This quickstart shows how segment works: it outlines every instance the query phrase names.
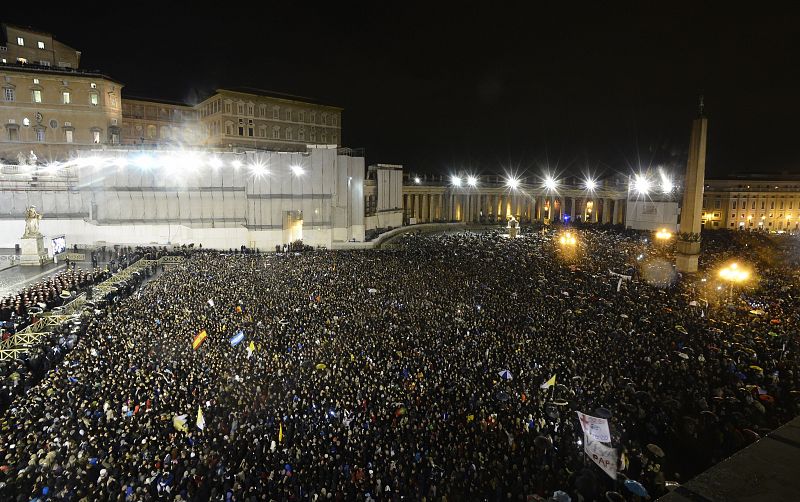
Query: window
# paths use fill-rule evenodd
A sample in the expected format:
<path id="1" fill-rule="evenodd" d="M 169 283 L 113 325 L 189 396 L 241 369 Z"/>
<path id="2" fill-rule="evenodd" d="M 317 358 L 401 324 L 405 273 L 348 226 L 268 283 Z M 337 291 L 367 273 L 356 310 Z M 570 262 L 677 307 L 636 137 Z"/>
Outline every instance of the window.
<path id="1" fill-rule="evenodd" d="M 39 85 L 40 83 L 39 79 L 38 78 L 34 78 L 33 80 L 33 84 L 35 85 Z"/>
<path id="2" fill-rule="evenodd" d="M 97 88 L 96 83 L 92 82 L 90 84 L 90 88 L 95 89 Z"/>
<path id="3" fill-rule="evenodd" d="M 19 139 L 19 135 L 18 128 L 14 127 L 9 127 L 11 128 L 8 128 L 9 137 L 9 141 L 18 141 Z"/>
<path id="4" fill-rule="evenodd" d="M 232 124 L 226 124 L 225 127 L 225 134 L 229 136 L 232 135 Z"/>
<path id="5" fill-rule="evenodd" d="M 250 137 L 254 137 L 254 129 L 251 125 L 249 128 L 248 126 L 248 136 Z"/>
<path id="6" fill-rule="evenodd" d="M 37 43 L 38 49 L 45 49 L 45 43 L 41 41 L 38 41 Z"/>
<path id="7" fill-rule="evenodd" d="M 305 139 L 305 131 L 304 129 L 300 129 L 298 132 L 298 139 L 302 141 L 306 140 Z"/>
<path id="8" fill-rule="evenodd" d="M 300 122 L 304 122 L 305 120 L 305 112 L 303 111 L 299 111 L 298 114 L 298 121 Z"/>
<path id="9" fill-rule="evenodd" d="M 244 136 L 244 128 L 243 126 L 239 126 L 238 129 L 238 135 L 240 136 Z"/>
<path id="10" fill-rule="evenodd" d="M 2 58 L 1 60 L 0 58 L 0 63 L 6 64 L 7 63 L 7 59 L 6 58 Z"/>
<path id="11" fill-rule="evenodd" d="M 109 95 L 110 97 L 110 102 L 112 107 L 117 107 L 117 99 L 116 97 L 113 93 Z"/>
<path id="12" fill-rule="evenodd" d="M 26 127 L 30 126 L 30 122 L 29 118 L 25 117 L 24 119 L 23 117 L 23 126 Z"/>
<path id="13" fill-rule="evenodd" d="M 333 126 L 338 126 L 338 116 L 333 116 L 332 122 L 333 124 Z"/>
<path id="14" fill-rule="evenodd" d="M 42 102 L 41 91 L 42 90 L 33 90 L 33 102 L 36 103 L 40 103 Z"/>
<path id="15" fill-rule="evenodd" d="M 780 202 L 780 209 L 783 210 L 784 208 L 784 202 L 782 199 Z"/>
<path id="16" fill-rule="evenodd" d="M 71 104 L 70 93 L 69 91 L 62 91 L 62 98 L 63 104 Z"/>
<path id="17" fill-rule="evenodd" d="M 273 119 L 279 119 L 279 107 L 275 106 L 277 107 L 273 107 L 273 113 L 272 115 Z"/>
<path id="18" fill-rule="evenodd" d="M 249 116 L 253 116 L 255 114 L 254 111 L 254 105 L 252 104 L 248 104 L 247 107 L 247 113 Z"/>
<path id="19" fill-rule="evenodd" d="M 28 62 L 28 60 L 27 59 L 22 57 L 18 57 L 17 60 L 18 63 L 23 64 L 27 64 Z"/>
<path id="20" fill-rule="evenodd" d="M 280 128 L 278 127 L 274 127 L 273 129 L 272 138 L 275 139 L 279 139 L 280 137 Z"/>
<path id="21" fill-rule="evenodd" d="M 225 113 L 231 113 L 231 103 L 227 102 L 225 104 Z"/>
<path id="22" fill-rule="evenodd" d="M 327 139 L 327 136 L 325 132 L 324 131 L 321 135 L 321 139 L 322 143 L 326 143 Z"/>
<path id="23" fill-rule="evenodd" d="M 92 130 L 93 139 L 93 143 L 97 144 L 100 143 L 100 131 L 96 130 L 94 130 L 93 132 Z M 149 131 L 149 126 L 148 128 L 148 133 Z"/>
<path id="24" fill-rule="evenodd" d="M 243 107 L 242 103 L 237 103 L 237 113 L 240 115 L 244 114 L 243 113 Z"/>
<path id="25" fill-rule="evenodd" d="M 22 46 L 24 46 L 24 41 L 23 37 L 17 37 L 17 45 Z"/>
<path id="26" fill-rule="evenodd" d="M 65 130 L 65 141 L 68 143 L 73 143 L 73 131 L 71 130 Z"/>
<path id="27" fill-rule="evenodd" d="M 756 207 L 756 203 L 757 202 L 753 201 L 751 206 L 751 210 L 752 209 L 754 210 Z"/>
<path id="28" fill-rule="evenodd" d="M 285 131 L 284 139 L 289 140 L 293 139 L 292 138 L 292 130 L 289 128 L 288 127 Z"/>
<path id="29" fill-rule="evenodd" d="M 40 128 L 36 129 L 36 141 L 39 142 L 44 142 L 45 140 L 45 129 L 43 128 Z"/>
<path id="30" fill-rule="evenodd" d="M 98 101 L 99 101 L 97 93 L 91 93 L 90 96 L 90 101 L 91 105 L 96 106 L 98 105 Z"/>
<path id="31" fill-rule="evenodd" d="M 147 130 L 146 128 L 147 134 L 147 138 L 150 139 L 156 139 L 157 134 L 157 130 L 156 126 L 151 124 L 152 125 L 147 125 Z"/>
<path id="32" fill-rule="evenodd" d="M 15 89 L 11 87 L 6 87 L 4 90 L 4 97 L 5 101 L 10 102 L 16 101 L 15 100 Z"/>
<path id="33" fill-rule="evenodd" d="M 291 121 L 292 119 L 292 117 L 291 110 L 286 110 L 285 113 L 285 120 L 287 121 Z"/>
<path id="34" fill-rule="evenodd" d="M 721 207 L 721 203 L 720 199 L 716 199 L 714 205 L 715 203 L 714 208 L 716 209 L 720 209 Z"/>
<path id="35" fill-rule="evenodd" d="M 733 210 L 737 209 L 737 201 L 733 200 L 735 201 L 732 201 L 732 206 L 731 206 Z"/>

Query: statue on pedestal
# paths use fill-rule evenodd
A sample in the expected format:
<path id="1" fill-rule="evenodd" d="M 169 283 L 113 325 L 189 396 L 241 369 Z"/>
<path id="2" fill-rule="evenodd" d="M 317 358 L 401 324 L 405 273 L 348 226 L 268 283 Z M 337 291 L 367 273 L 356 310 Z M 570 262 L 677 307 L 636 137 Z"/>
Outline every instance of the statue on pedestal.
<path id="1" fill-rule="evenodd" d="M 25 215 L 26 219 L 25 224 L 25 232 L 22 238 L 30 238 L 43 237 L 39 230 L 39 223 L 43 215 L 37 212 L 35 206 L 31 206 L 27 208 Z"/>
<path id="2" fill-rule="evenodd" d="M 519 225 L 518 221 L 512 214 L 508 221 L 507 227 L 509 230 L 509 238 L 516 238 L 517 236 Z"/>

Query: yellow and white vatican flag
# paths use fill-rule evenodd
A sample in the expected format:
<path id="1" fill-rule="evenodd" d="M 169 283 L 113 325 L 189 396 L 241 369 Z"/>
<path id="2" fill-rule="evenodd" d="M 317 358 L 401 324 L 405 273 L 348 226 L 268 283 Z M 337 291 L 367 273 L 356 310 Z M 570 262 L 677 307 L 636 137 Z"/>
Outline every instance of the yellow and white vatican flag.
<path id="1" fill-rule="evenodd" d="M 551 378 L 540 386 L 541 389 L 547 389 L 555 385 L 556 383 L 556 375 L 554 374 Z"/>
<path id="2" fill-rule="evenodd" d="M 205 426 L 205 422 L 203 414 L 201 409 L 199 405 L 198 408 L 198 412 L 196 422 L 197 427 L 201 430 L 204 430 Z"/>

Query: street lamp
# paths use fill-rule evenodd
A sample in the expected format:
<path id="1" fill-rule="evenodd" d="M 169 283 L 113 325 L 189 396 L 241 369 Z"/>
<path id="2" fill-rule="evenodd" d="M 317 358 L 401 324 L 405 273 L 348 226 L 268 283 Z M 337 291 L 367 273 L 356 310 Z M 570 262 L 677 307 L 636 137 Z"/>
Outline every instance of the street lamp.
<path id="1" fill-rule="evenodd" d="M 734 284 L 740 284 L 748 280 L 751 274 L 750 270 L 740 266 L 735 261 L 729 265 L 721 269 L 718 274 L 721 279 L 729 283 L 729 300 L 732 294 Z"/>
<path id="2" fill-rule="evenodd" d="M 671 238 L 673 234 L 666 229 L 660 229 L 655 235 L 656 238 L 662 240 L 667 240 Z"/>
<path id="3" fill-rule="evenodd" d="M 568 246 L 572 247 L 575 246 L 577 241 L 575 236 L 571 232 L 566 232 L 561 235 L 559 239 L 559 243 L 563 246 Z"/>

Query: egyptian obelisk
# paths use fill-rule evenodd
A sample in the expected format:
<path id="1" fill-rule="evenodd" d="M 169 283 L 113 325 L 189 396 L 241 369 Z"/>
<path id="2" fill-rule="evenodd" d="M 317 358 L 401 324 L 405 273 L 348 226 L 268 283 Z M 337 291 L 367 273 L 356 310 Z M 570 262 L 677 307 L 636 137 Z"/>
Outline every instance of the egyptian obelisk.
<path id="1" fill-rule="evenodd" d="M 676 265 L 679 272 L 686 273 L 694 273 L 698 271 L 698 260 L 700 252 L 700 245 L 701 217 L 704 186 L 707 132 L 707 120 L 703 112 L 703 99 L 701 95 L 700 100 L 699 115 L 693 122 L 686 173 L 685 178 L 682 205 L 680 213 L 680 232 L 676 246 Z"/>

